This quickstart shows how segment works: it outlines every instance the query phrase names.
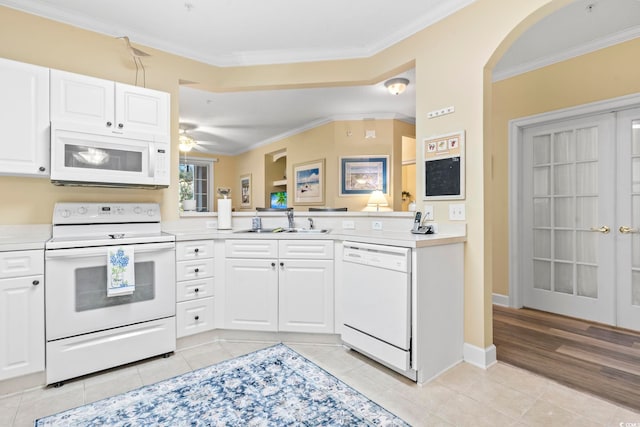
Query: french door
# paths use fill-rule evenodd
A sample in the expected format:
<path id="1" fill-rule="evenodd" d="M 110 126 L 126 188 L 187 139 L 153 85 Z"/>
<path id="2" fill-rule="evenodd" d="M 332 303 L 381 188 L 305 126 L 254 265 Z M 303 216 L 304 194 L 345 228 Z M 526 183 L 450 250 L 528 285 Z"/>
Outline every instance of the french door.
<path id="1" fill-rule="evenodd" d="M 609 113 L 530 127 L 523 131 L 522 184 L 522 252 L 523 306 L 633 329 L 640 329 L 640 222 L 636 219 L 640 213 L 640 108 L 617 113 Z"/>

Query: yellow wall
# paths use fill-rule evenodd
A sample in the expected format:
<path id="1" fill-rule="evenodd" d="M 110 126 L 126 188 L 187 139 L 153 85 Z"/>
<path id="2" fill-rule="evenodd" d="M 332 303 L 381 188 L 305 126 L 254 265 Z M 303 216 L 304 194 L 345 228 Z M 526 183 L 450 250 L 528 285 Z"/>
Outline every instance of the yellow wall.
<path id="1" fill-rule="evenodd" d="M 416 70 L 417 140 L 462 129 L 466 131 L 466 197 L 468 235 L 465 251 L 465 342 L 484 349 L 492 343 L 491 316 L 492 251 L 491 242 L 492 178 L 490 174 L 491 154 L 490 146 L 491 100 L 490 68 L 514 39 L 529 25 L 570 0 L 478 0 L 466 8 L 369 58 L 309 63 L 220 68 L 142 47 L 153 55 L 147 62 L 147 86 L 172 93 L 172 141 L 178 141 L 178 79 L 200 82 L 196 87 L 222 91 L 267 88 L 365 84 L 379 81 L 414 66 Z M 120 40 L 0 7 L 0 57 L 131 83 L 135 70 Z M 0 177 L 0 193 L 4 199 L 0 211 L 0 223 L 50 223 L 53 202 L 76 200 L 111 200 L 116 201 L 153 200 L 161 203 L 163 220 L 177 220 L 177 167 L 172 169 L 172 184 L 169 189 L 158 191 L 53 188 L 46 180 Z M 252 172 L 257 180 L 264 179 L 264 170 L 253 172 L 249 155 L 236 164 L 236 174 Z M 455 106 L 456 113 L 427 121 L 427 112 L 451 105 Z M 447 203 L 435 203 L 436 220 L 444 221 Z M 177 144 L 173 145 L 172 155 L 177 165 Z M 422 182 L 417 182 L 417 193 L 422 194 Z M 256 165 L 264 158 L 256 154 Z M 255 183 L 262 189 L 265 183 Z"/>
<path id="2" fill-rule="evenodd" d="M 640 92 L 640 38 L 636 39 L 508 79 L 493 84 L 493 134 L 492 143 L 495 198 L 493 213 L 493 293 L 509 295 L 508 208 L 508 124 L 509 120 L 555 110 Z"/>

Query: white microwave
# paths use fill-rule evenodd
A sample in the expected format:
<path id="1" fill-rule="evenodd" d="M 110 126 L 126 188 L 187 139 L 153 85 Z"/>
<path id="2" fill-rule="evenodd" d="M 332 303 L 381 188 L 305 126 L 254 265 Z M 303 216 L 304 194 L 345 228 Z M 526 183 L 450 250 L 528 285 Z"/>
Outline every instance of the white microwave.
<path id="1" fill-rule="evenodd" d="M 75 124 L 67 124 L 51 123 L 51 182 L 58 185 L 76 185 L 118 187 L 161 188 L 169 187 L 170 182 L 170 141 L 156 138 L 152 135 L 140 134 L 126 134 L 100 133 L 91 128 L 84 128 Z"/>

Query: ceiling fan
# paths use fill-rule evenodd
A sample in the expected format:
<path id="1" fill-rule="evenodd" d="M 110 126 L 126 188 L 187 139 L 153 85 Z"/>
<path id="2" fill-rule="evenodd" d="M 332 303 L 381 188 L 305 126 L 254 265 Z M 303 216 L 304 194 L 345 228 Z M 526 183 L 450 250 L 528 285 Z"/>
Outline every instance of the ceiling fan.
<path id="1" fill-rule="evenodd" d="M 214 135 L 202 131 L 198 131 L 198 126 L 190 123 L 179 123 L 179 137 L 180 151 L 187 152 L 193 150 L 201 152 L 208 152 L 207 147 L 212 147 L 217 145 L 214 139 Z"/>

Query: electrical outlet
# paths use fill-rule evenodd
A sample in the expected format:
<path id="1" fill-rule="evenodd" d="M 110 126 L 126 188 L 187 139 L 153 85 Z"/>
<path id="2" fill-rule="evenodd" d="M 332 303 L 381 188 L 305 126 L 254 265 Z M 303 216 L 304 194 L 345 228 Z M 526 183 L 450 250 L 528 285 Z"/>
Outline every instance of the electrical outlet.
<path id="1" fill-rule="evenodd" d="M 350 220 L 345 220 L 343 221 L 342 222 L 342 228 L 346 230 L 353 230 L 355 229 L 355 225 L 354 221 Z"/>
<path id="2" fill-rule="evenodd" d="M 433 221 L 434 219 L 434 210 L 433 205 L 424 205 L 423 220 L 426 221 Z"/>
<path id="3" fill-rule="evenodd" d="M 464 204 L 449 204 L 449 219 L 452 220 L 459 221 L 463 221 L 466 219 L 465 206 Z"/>
<path id="4" fill-rule="evenodd" d="M 382 230 L 383 228 L 382 221 L 372 221 L 371 226 L 373 231 L 374 230 Z"/>
<path id="5" fill-rule="evenodd" d="M 217 221 L 206 221 L 206 228 L 210 229 L 214 229 L 217 228 Z"/>

